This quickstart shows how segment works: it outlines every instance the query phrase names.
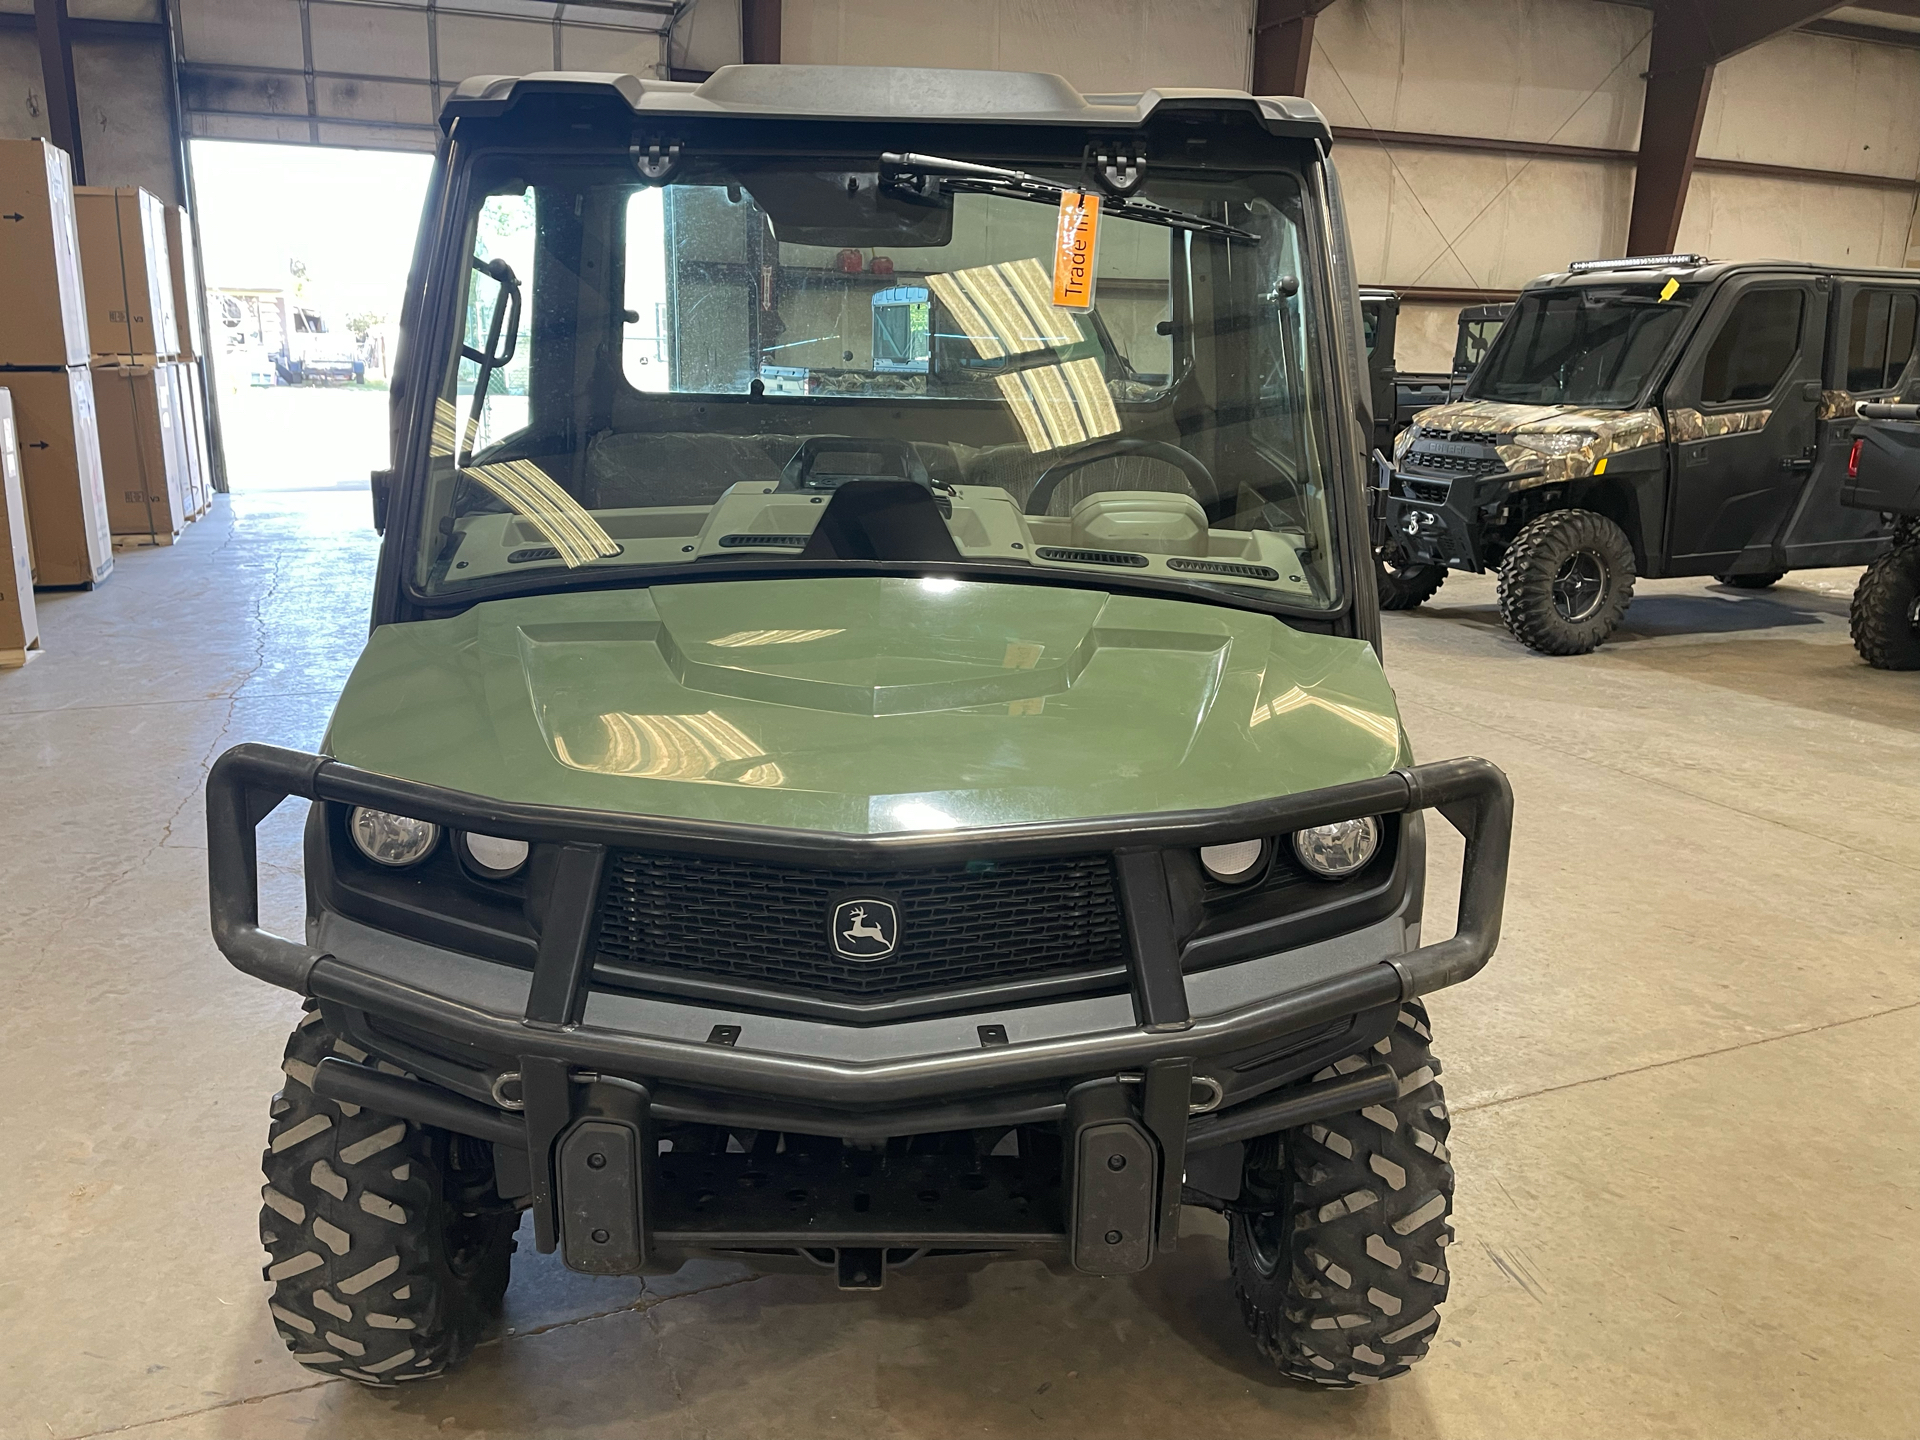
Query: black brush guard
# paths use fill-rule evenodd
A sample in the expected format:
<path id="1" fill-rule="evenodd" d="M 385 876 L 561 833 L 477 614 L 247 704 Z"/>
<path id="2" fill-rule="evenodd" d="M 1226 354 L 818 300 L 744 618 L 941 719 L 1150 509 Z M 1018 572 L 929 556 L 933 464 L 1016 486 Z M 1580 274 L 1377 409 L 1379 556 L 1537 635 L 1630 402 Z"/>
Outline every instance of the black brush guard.
<path id="1" fill-rule="evenodd" d="M 217 946 L 240 971 L 319 1000 L 340 1029 L 425 1081 L 329 1058 L 314 1076 L 315 1091 L 493 1143 L 501 1193 L 533 1209 L 538 1247 L 591 1274 L 659 1269 L 700 1250 L 759 1250 L 810 1256 L 855 1289 L 878 1284 L 888 1265 L 934 1250 L 1062 1250 L 1085 1272 L 1133 1273 L 1174 1243 L 1188 1158 L 1392 1097 L 1398 1082 L 1388 1067 L 1343 1060 L 1339 1074 L 1208 1113 L 1207 1061 L 1330 1027 L 1347 1052 L 1374 1037 L 1346 1024 L 1368 1016 L 1387 1024 L 1400 1001 L 1469 979 L 1490 959 L 1500 933 L 1511 830 L 1512 792 L 1498 768 L 1473 757 L 1397 770 L 1375 779 L 1220 810 L 895 836 L 800 832 L 507 803 L 369 773 L 322 756 L 246 743 L 221 755 L 207 781 L 211 919 Z M 742 1048 L 726 1035 L 701 1043 L 586 1024 L 593 923 L 606 853 L 618 847 L 865 867 L 1112 850 L 1123 890 L 1135 1025 L 1101 1032 L 864 1062 Z M 389 810 L 443 825 L 562 847 L 523 1014 L 510 1014 L 383 976 L 259 927 L 256 828 L 288 796 Z M 1160 854 L 1355 818 L 1437 809 L 1467 840 L 1456 934 L 1358 970 L 1198 1019 L 1190 1015 Z M 1027 1144 L 1018 1163 L 942 1149 L 938 1135 L 1023 1126 L 1060 1136 L 1057 1155 Z M 495 1071 L 465 1069 L 365 1029 L 369 1018 L 504 1060 Z M 682 1125 L 715 1127 L 715 1153 L 698 1155 L 661 1136 Z M 845 1154 L 824 1154 L 807 1137 L 833 1137 Z"/>

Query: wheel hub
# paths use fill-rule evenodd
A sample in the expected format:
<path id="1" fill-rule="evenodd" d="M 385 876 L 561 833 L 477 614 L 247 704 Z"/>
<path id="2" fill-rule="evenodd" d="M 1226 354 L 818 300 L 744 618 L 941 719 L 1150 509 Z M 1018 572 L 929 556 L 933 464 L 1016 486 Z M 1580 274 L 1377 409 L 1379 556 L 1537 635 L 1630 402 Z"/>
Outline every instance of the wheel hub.
<path id="1" fill-rule="evenodd" d="M 1600 608 L 1606 594 L 1608 573 L 1605 561 L 1592 550 L 1579 550 L 1568 556 L 1561 564 L 1552 583 L 1554 607 L 1562 619 L 1571 623 L 1580 623 L 1592 617 Z"/>

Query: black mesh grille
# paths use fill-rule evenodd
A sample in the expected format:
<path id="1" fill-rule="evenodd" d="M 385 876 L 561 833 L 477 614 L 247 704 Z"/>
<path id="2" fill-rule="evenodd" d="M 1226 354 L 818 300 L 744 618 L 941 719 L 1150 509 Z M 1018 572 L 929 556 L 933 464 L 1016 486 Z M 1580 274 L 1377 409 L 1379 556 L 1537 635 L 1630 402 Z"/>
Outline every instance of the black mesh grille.
<path id="1" fill-rule="evenodd" d="M 1463 430 L 1450 431 L 1444 430 L 1431 430 L 1422 428 L 1419 432 L 1418 438 L 1439 441 L 1449 441 L 1467 443 L 1496 444 L 1502 438 L 1498 432 Z"/>
<path id="2" fill-rule="evenodd" d="M 1406 481 L 1406 491 L 1409 498 L 1428 503 L 1444 503 L 1448 496 L 1451 482 L 1428 482 L 1410 480 Z"/>
<path id="3" fill-rule="evenodd" d="M 1499 471 L 1503 465 L 1497 456 L 1473 457 L 1438 453 L 1414 448 L 1406 457 L 1406 467 L 1433 472 L 1479 475 Z"/>
<path id="4" fill-rule="evenodd" d="M 860 871 L 802 868 L 761 862 L 645 852 L 615 852 L 603 895 L 597 959 L 604 964 L 774 989 L 874 1000 L 1124 966 L 1124 940 L 1110 857 L 1103 855 L 973 862 L 939 868 Z M 877 962 L 844 959 L 829 944 L 829 918 L 834 905 L 861 891 L 889 898 L 899 911 L 898 949 Z"/>

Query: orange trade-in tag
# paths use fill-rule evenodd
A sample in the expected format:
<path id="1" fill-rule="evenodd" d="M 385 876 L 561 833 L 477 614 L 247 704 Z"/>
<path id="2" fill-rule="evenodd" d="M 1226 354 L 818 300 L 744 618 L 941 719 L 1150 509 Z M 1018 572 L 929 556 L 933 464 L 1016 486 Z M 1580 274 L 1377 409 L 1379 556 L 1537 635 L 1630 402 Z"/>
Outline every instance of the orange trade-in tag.
<path id="1" fill-rule="evenodd" d="M 1095 275 L 1101 198 L 1093 193 L 1067 191 L 1062 193 L 1057 230 L 1053 277 L 1053 302 L 1056 307 L 1077 311 L 1089 311 L 1094 307 Z"/>

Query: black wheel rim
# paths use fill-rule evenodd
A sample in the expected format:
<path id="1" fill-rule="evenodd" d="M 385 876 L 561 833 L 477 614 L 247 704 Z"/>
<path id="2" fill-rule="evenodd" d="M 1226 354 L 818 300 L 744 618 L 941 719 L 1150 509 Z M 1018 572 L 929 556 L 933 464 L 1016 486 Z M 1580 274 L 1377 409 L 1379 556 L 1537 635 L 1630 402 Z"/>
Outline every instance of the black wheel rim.
<path id="1" fill-rule="evenodd" d="M 1252 1160 L 1243 1173 L 1242 1209 L 1240 1214 L 1252 1266 L 1259 1276 L 1269 1279 L 1281 1271 L 1286 1262 L 1290 1210 L 1284 1148 L 1275 1137 L 1267 1142 L 1272 1149 Z"/>
<path id="2" fill-rule="evenodd" d="M 1607 589 L 1607 568 L 1600 556 L 1590 550 L 1579 550 L 1568 556 L 1559 568 L 1552 583 L 1554 607 L 1561 618 L 1571 623 L 1579 623 L 1590 619 L 1601 607 Z"/>

